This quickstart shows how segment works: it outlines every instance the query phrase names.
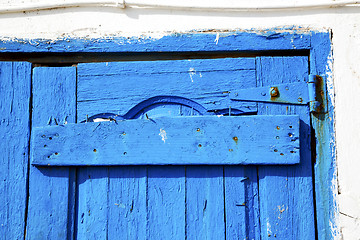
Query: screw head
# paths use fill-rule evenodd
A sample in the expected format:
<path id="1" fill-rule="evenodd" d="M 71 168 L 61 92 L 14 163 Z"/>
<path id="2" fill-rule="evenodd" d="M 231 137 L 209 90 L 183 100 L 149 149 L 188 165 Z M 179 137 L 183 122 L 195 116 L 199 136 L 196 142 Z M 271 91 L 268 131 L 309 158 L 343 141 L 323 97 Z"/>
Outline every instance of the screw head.
<path id="1" fill-rule="evenodd" d="M 279 95 L 279 91 L 277 87 L 271 87 L 270 89 L 270 93 L 271 97 L 278 97 Z"/>

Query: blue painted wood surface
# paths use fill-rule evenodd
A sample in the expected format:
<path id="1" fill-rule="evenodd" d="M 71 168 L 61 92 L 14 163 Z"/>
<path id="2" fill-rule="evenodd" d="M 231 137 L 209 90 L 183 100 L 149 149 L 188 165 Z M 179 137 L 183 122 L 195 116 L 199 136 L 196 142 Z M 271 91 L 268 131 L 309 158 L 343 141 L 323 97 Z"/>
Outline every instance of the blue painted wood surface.
<path id="1" fill-rule="evenodd" d="M 172 166 L 153 166 L 148 167 L 147 194 L 147 239 L 185 239 L 186 233 L 186 212 L 185 208 L 186 206 L 185 169 L 183 166 L 178 167 Z"/>
<path id="2" fill-rule="evenodd" d="M 74 201 L 75 203 L 74 188 L 75 173 L 74 169 L 64 168 L 40 168 L 30 165 L 29 196 L 26 237 L 26 239 L 72 239 L 74 228 Z M 34 68 L 33 73 L 33 81 L 32 126 L 35 127 L 71 123 L 75 123 L 76 111 L 76 67 L 47 68 Z"/>
<path id="3" fill-rule="evenodd" d="M 95 40 L 80 40 L 68 39 L 52 42 L 41 40 L 21 40 L 2 41 L 3 46 L 2 51 L 11 52 L 106 52 L 126 51 L 143 52 L 155 52 L 160 49 L 162 51 L 230 51 L 235 50 L 242 51 L 282 49 L 282 50 L 297 49 L 301 49 L 310 50 L 310 72 L 313 74 L 322 74 L 329 73 L 328 67 L 331 65 L 330 33 L 316 33 L 312 32 L 308 34 L 270 32 L 264 33 L 234 33 L 220 33 L 220 40 L 218 44 L 213 44 L 217 34 L 208 33 L 194 34 L 198 36 L 189 36 L 173 35 L 159 40 L 149 39 L 136 39 L 124 40 L 122 45 L 121 39 Z M 317 141 L 316 148 L 316 157 L 318 160 L 315 166 L 316 195 L 319 202 L 317 208 L 317 219 L 319 234 L 319 239 L 332 239 L 334 228 L 334 220 L 336 212 L 333 191 L 331 187 L 335 179 L 334 170 L 335 156 L 334 145 L 329 143 L 334 143 L 333 126 L 333 107 L 329 101 L 329 112 L 321 115 L 314 115 L 312 119 L 316 137 L 322 141 Z M 162 112 L 157 109 L 154 109 L 159 113 Z M 326 81 L 332 80 L 329 77 Z"/>
<path id="4" fill-rule="evenodd" d="M 126 193 L 130 192 L 129 198 L 112 192 L 113 197 L 124 200 L 118 200 L 121 211 L 127 215 L 119 219 L 119 221 L 129 224 L 126 220 L 132 219 L 133 209 L 138 209 L 143 212 L 137 215 L 132 228 L 135 232 L 124 232 L 117 228 L 116 232 L 120 232 L 124 235 L 129 236 L 134 233 L 141 239 L 145 238 L 152 239 L 167 239 L 171 238 L 180 239 L 188 238 L 207 239 L 213 239 L 215 235 L 217 239 L 225 239 L 225 214 L 236 221 L 240 224 L 231 208 L 225 213 L 225 199 L 224 170 L 223 166 L 165 167 L 141 167 L 131 168 L 131 173 L 136 169 L 141 173 L 134 176 L 131 183 L 130 176 L 125 178 L 120 175 L 115 177 L 116 172 L 124 172 L 121 167 L 110 167 L 108 171 L 114 171 L 113 177 L 109 177 L 110 185 L 112 181 L 117 186 L 121 185 L 123 189 L 129 188 Z M 164 102 L 142 110 L 140 115 L 135 114 L 136 118 L 144 119 L 143 121 L 153 124 L 152 120 L 156 122 L 161 117 L 168 116 L 186 116 L 199 115 L 200 113 L 186 106 L 178 104 L 169 105 Z M 119 105 L 115 110 L 126 113 L 129 108 L 139 103 L 139 100 L 129 99 L 129 106 Z M 239 87 L 248 87 L 255 86 L 256 79 L 252 76 Z M 89 102 L 87 112 L 99 106 L 103 109 L 104 103 L 98 104 Z M 156 82 L 156 77 L 151 78 L 145 75 L 140 75 L 136 82 L 142 81 L 141 78 Z M 239 173 L 232 176 L 233 181 L 239 182 L 245 178 Z M 171 71 L 171 64 L 150 63 L 154 66 L 164 66 Z M 253 191 L 239 190 L 247 194 L 246 199 L 253 198 Z M 241 236 L 253 236 L 256 234 L 247 234 L 252 225 L 248 226 Z M 126 95 L 129 91 L 119 87 L 118 95 Z M 89 78 L 100 83 L 103 79 L 89 76 Z M 202 61 L 202 68 L 209 68 L 206 64 L 212 61 Z M 170 83 L 158 85 L 159 90 L 167 87 Z M 110 235 L 110 228 L 102 223 L 97 223 L 101 226 L 107 228 Z M 245 218 L 252 218 L 254 214 L 250 213 L 250 217 L 245 213 Z M 251 184 L 253 190 L 257 189 L 257 184 Z M 183 66 L 185 61 L 179 61 L 178 65 Z M 252 213 L 252 204 L 249 199 L 249 207 Z M 137 69 L 141 68 L 141 63 L 136 63 Z M 146 227 L 146 235 L 145 235 L 141 226 Z M 237 188 L 243 188 L 248 185 L 238 185 Z M 97 186 L 106 189 L 106 184 Z M 106 86 L 105 91 L 109 91 L 110 86 Z M 145 175 L 141 174 L 144 168 L 146 169 Z M 109 202 L 109 210 L 114 208 Z M 125 81 L 127 76 L 123 76 L 122 81 Z M 257 220 L 250 220 L 250 225 Z M 118 67 L 125 64 L 116 63 Z M 185 81 L 190 80 L 187 74 Z M 146 206 L 141 205 L 145 200 Z M 252 176 L 257 176 L 255 171 Z M 231 185 L 231 179 L 227 183 Z M 102 74 L 99 70 L 97 75 Z M 179 82 L 175 81 L 175 86 Z M 210 91 L 212 86 L 208 86 Z M 160 137 L 157 132 L 156 137 Z M 257 204 L 253 204 L 256 209 Z M 238 231 L 236 226 L 234 231 Z M 169 158 L 170 160 L 178 157 Z M 134 190 L 137 194 L 133 195 Z"/>
<path id="5" fill-rule="evenodd" d="M 254 116 L 234 117 L 201 116 L 197 117 L 160 118 L 91 123 L 71 124 L 33 129 L 32 142 L 32 164 L 45 166 L 118 165 L 148 165 L 223 164 L 294 164 L 299 162 L 299 150 L 300 146 L 299 135 L 299 120 L 297 116 Z"/>
<path id="6" fill-rule="evenodd" d="M 224 171 L 225 204 L 226 239 L 260 239 L 260 219 L 259 198 L 257 172 L 257 166 L 225 166 Z"/>
<path id="7" fill-rule="evenodd" d="M 281 29 L 278 30 L 274 30 L 247 32 L 238 31 L 230 32 L 211 32 L 180 34 L 170 34 L 160 38 L 142 37 L 136 37 L 130 38 L 124 37 L 120 37 L 100 39 L 73 39 L 67 38 L 56 40 L 32 39 L 26 39 L 4 40 L 0 41 L 0 46 L 1 52 L 34 52 L 57 53 L 66 53 L 73 52 L 84 53 L 88 52 L 111 53 L 128 53 L 177 52 L 187 52 L 226 51 L 249 51 L 272 50 L 289 50 L 311 49 L 311 34 L 304 34 L 301 29 L 297 32 L 292 29 L 288 31 Z"/>
<path id="8" fill-rule="evenodd" d="M 299 192 L 292 193 L 281 188 L 283 179 L 275 174 L 283 171 L 283 166 L 272 171 L 259 169 L 259 183 L 257 179 L 256 167 L 189 166 L 147 167 L 138 167 L 93 167 L 79 168 L 77 180 L 77 205 L 75 234 L 77 238 L 106 238 L 110 235 L 122 234 L 128 236 L 135 236 L 141 239 L 163 239 L 168 237 L 178 239 L 190 238 L 201 239 L 210 239 L 214 236 L 218 239 L 250 237 L 256 239 L 268 237 L 268 225 L 264 229 L 264 223 L 276 224 L 270 231 L 279 237 L 312 236 L 298 233 L 290 223 L 298 219 L 292 205 L 288 204 L 291 210 L 284 210 L 281 205 L 276 205 L 284 221 L 280 221 L 273 213 L 275 205 L 269 202 L 284 203 L 283 199 L 297 199 Z M 55 146 L 60 146 L 58 140 L 63 143 L 61 130 L 66 132 L 63 136 L 79 136 L 69 145 L 75 145 L 74 151 L 69 147 L 63 148 L 70 150 L 64 156 L 89 163 L 93 155 L 102 152 L 101 147 L 90 147 L 89 156 L 82 154 L 76 157 L 77 144 L 87 142 L 96 143 L 97 139 L 113 139 L 115 135 L 121 138 L 152 131 L 143 126 L 155 126 L 156 134 L 150 135 L 150 143 L 153 135 L 161 143 L 171 140 L 171 133 L 164 138 L 158 124 L 165 125 L 164 129 L 181 129 L 182 133 L 190 126 L 201 124 L 195 121 L 201 119 L 213 126 L 214 134 L 224 130 L 220 122 L 233 121 L 235 123 L 244 122 L 243 126 L 249 126 L 248 119 L 264 119 L 256 128 L 249 127 L 249 135 L 256 133 L 269 133 L 264 127 L 270 125 L 275 133 L 284 129 L 284 136 L 289 137 L 289 128 L 283 128 L 280 120 L 288 117 L 263 116 L 231 117 L 185 117 L 169 118 L 169 116 L 193 115 L 194 111 L 187 107 L 183 108 L 179 105 L 168 105 L 164 103 L 135 115 L 143 119 L 112 122 L 71 124 L 39 128 L 33 132 L 34 150 L 41 149 L 35 144 L 40 144 L 43 149 L 50 149 L 53 141 Z M 129 222 L 134 223 L 133 232 L 125 231 L 111 223 L 116 220 L 123 226 L 128 226 Z M 163 154 L 170 159 L 179 159 L 179 151 L 173 146 L 173 152 Z M 206 126 L 193 128 L 191 133 L 209 132 Z M 97 132 L 107 133 L 92 138 L 83 133 L 93 134 Z M 285 74 L 306 74 L 301 67 L 300 70 Z M 286 126 L 291 126 L 295 131 L 299 127 L 293 123 L 286 122 Z M 267 108 L 286 108 L 275 104 L 268 104 Z M 63 150 L 55 150 L 53 156 L 62 156 Z M 120 150 L 122 155 L 126 151 L 126 156 L 131 154 L 130 149 Z M 240 135 L 237 141 L 250 142 Z M 269 193 L 273 187 L 287 194 L 276 191 Z M 259 82 L 268 78 L 259 75 Z M 297 63 L 299 58 L 287 58 Z M 56 132 L 36 132 L 45 129 Z M 267 140 L 263 137 L 254 136 L 255 139 Z M 215 160 L 223 157 L 212 154 Z M 309 115 L 307 106 L 303 106 L 307 115 Z M 113 159 L 110 155 L 102 159 Z M 296 133 L 291 132 L 292 137 L 296 137 Z M 265 65 L 266 72 L 271 72 Z M 157 158 L 148 157 L 150 161 Z M 308 231 L 306 223 L 303 227 Z M 127 94 L 125 89 L 121 94 Z M 139 102 L 133 101 L 133 106 Z M 272 153 L 281 154 L 272 150 Z M 129 169 L 129 174 L 124 173 Z M 133 215 L 134 209 L 138 210 Z M 299 224 L 304 224 L 301 219 Z M 270 139 L 276 138 L 276 134 Z M 145 158 L 140 155 L 139 159 Z"/>
<path id="9" fill-rule="evenodd" d="M 0 140 L 0 174 L 1 178 L 0 185 L 0 239 L 24 239 L 24 234 L 27 194 L 27 184 L 29 143 L 30 133 L 30 124 L 29 113 L 31 89 L 31 64 L 20 62 L 16 63 L 10 62 L 0 62 Z"/>
<path id="10" fill-rule="evenodd" d="M 77 210 L 76 239 L 107 239 L 108 229 L 108 224 L 116 224 L 113 222 L 109 222 L 108 217 L 109 185 L 108 177 L 109 173 L 109 168 L 99 168 L 90 167 L 86 168 L 80 168 L 78 172 L 77 185 L 78 183 L 77 206 L 78 206 Z"/>
<path id="11" fill-rule="evenodd" d="M 125 115 L 129 110 L 137 104 L 152 97 L 161 96 L 176 96 L 192 100 L 200 104 L 209 111 L 228 109 L 231 105 L 232 111 L 243 112 L 256 112 L 256 103 L 242 102 L 229 102 L 229 92 L 249 86 L 255 87 L 255 63 L 254 58 L 230 58 L 228 59 L 208 59 L 168 61 L 117 62 L 83 64 L 79 64 L 78 69 L 78 119 L 83 120 L 95 114 L 109 112 L 121 115 Z"/>
<path id="12" fill-rule="evenodd" d="M 315 222 L 313 198 L 312 168 L 311 151 L 311 134 L 309 106 L 291 106 L 267 103 L 259 104 L 259 115 L 278 114 L 299 114 L 300 118 L 300 133 L 301 145 L 300 154 L 301 158 L 300 165 L 276 167 L 278 166 L 260 167 L 258 174 L 259 180 L 260 217 L 261 227 L 261 239 L 315 239 Z M 304 81 L 308 74 L 308 59 L 305 57 L 257 57 L 258 75 L 258 84 L 261 86 L 288 82 L 289 81 Z"/>
<path id="13" fill-rule="evenodd" d="M 186 231 L 188 239 L 225 239 L 226 220 L 225 217 L 225 199 L 231 198 L 231 195 L 225 195 L 224 174 L 223 167 L 217 166 L 188 166 L 186 169 Z"/>
<path id="14" fill-rule="evenodd" d="M 315 184 L 318 239 L 335 239 L 340 236 L 340 230 L 338 225 L 339 211 L 337 201 L 337 196 L 338 192 L 336 183 L 337 181 L 336 163 L 335 134 L 334 119 L 335 121 L 333 99 L 334 99 L 333 80 L 331 69 L 333 68 L 332 41 L 332 32 L 319 32 L 312 34 L 311 40 L 310 63 L 310 73 L 325 76 L 322 84 L 327 85 L 328 89 L 326 93 L 328 101 L 328 111 L 325 113 L 313 114 L 311 119 L 317 141 L 316 142 L 316 162 L 314 165 Z"/>
<path id="15" fill-rule="evenodd" d="M 107 224 L 108 239 L 116 239 L 120 236 L 124 239 L 147 239 L 148 211 L 147 191 L 148 193 L 147 167 L 143 166 L 138 166 L 134 167 L 130 166 L 124 166 L 120 167 L 113 167 L 109 168 L 109 178 L 108 201 L 108 226 Z"/>

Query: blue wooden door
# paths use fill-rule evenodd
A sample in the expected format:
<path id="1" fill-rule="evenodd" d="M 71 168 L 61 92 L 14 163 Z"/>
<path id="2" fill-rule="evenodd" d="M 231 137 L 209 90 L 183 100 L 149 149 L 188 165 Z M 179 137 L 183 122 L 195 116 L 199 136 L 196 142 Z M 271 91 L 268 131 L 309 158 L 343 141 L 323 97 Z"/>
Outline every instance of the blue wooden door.
<path id="1" fill-rule="evenodd" d="M 27 239 L 273 239 L 315 239 L 311 149 L 311 132 L 309 107 L 305 105 L 297 106 L 275 103 L 261 103 L 249 101 L 232 101 L 228 94 L 237 90 L 286 83 L 307 81 L 308 75 L 308 61 L 306 57 L 258 57 L 254 58 L 241 58 L 163 61 L 92 63 L 80 64 L 76 67 L 35 68 L 33 72 L 33 102 L 32 125 L 34 129 L 48 125 L 64 129 L 77 129 L 83 125 L 86 132 L 95 132 L 107 125 L 99 125 L 103 120 L 114 126 L 96 137 L 71 130 L 66 130 L 69 135 L 73 131 L 74 147 L 67 145 L 68 152 L 64 153 L 63 148 L 48 155 L 48 166 L 31 165 L 29 187 L 29 210 L 27 218 Z M 190 146 L 196 149 L 196 153 L 187 155 L 187 149 L 181 145 L 167 148 L 158 164 L 153 154 L 161 150 L 156 147 L 152 148 L 154 135 L 143 134 L 146 122 L 153 124 L 166 123 L 167 128 L 159 127 L 155 136 L 163 143 L 174 144 L 167 129 L 173 127 L 180 133 L 192 128 L 195 134 L 200 134 L 210 121 L 216 141 L 202 141 Z M 290 153 L 273 148 L 271 153 L 262 154 L 263 149 L 270 146 L 260 145 L 252 152 L 250 142 L 257 142 L 270 136 L 263 128 L 269 126 L 269 132 L 283 129 L 283 123 L 293 118 L 285 115 L 295 115 L 300 124 L 287 124 L 286 133 L 295 142 L 300 141 L 300 150 L 290 152 L 299 155 L 299 163 L 294 164 Z M 136 163 L 129 161 L 125 164 L 115 164 L 119 156 L 102 155 L 112 150 L 105 146 L 113 148 L 111 131 L 126 123 L 128 127 L 115 134 L 124 144 L 131 135 L 136 135 L 141 143 L 121 151 L 121 159 L 136 159 Z M 41 147 L 43 152 L 53 147 L 41 141 L 53 141 L 58 135 L 39 134 L 39 140 L 35 141 L 39 130 L 34 130 L 32 143 L 34 164 L 38 155 L 37 149 Z M 254 123 L 247 132 L 252 138 L 232 136 L 224 126 L 234 122 L 242 129 L 247 124 L 248 119 Z M 244 162 L 226 162 L 229 156 L 241 148 L 242 153 L 259 152 L 260 155 L 253 154 Z M 224 153 L 219 154 L 224 140 L 223 134 L 231 138 Z M 271 136 L 271 141 L 283 141 L 277 134 Z M 95 146 L 98 141 L 108 144 L 99 148 Z M 273 157 L 282 159 L 277 162 L 270 162 Z M 210 155 L 202 155 L 201 151 L 210 151 Z M 176 164 L 181 160 L 186 164 Z M 238 125 L 245 120 L 244 126 Z M 193 123 L 202 124 L 196 127 Z M 299 135 L 294 138 L 295 131 Z"/>

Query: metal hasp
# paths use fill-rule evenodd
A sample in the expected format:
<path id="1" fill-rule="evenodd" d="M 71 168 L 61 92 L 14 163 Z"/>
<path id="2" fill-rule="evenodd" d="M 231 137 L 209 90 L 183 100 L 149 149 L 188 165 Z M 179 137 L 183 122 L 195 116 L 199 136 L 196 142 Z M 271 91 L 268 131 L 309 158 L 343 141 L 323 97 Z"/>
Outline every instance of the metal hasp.
<path id="1" fill-rule="evenodd" d="M 318 75 L 313 75 L 313 74 L 309 76 L 308 82 L 296 82 L 284 84 L 278 84 L 273 86 L 257 87 L 255 88 L 241 89 L 235 92 L 230 92 L 230 101 L 268 102 L 275 103 L 281 103 L 293 105 L 305 105 L 309 104 L 310 112 L 315 113 L 323 113 L 327 112 L 326 95 L 324 94 L 326 91 L 326 87 L 323 81 L 323 77 Z"/>

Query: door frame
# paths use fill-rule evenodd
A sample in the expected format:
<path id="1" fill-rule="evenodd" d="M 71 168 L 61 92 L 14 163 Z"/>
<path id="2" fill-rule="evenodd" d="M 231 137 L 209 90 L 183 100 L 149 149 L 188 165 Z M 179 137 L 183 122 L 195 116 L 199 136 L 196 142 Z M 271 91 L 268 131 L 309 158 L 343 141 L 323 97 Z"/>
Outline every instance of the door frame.
<path id="1" fill-rule="evenodd" d="M 140 54 L 144 57 L 160 53 L 189 55 L 206 54 L 242 54 L 242 56 L 259 56 L 273 54 L 280 56 L 301 54 L 309 57 L 309 74 L 322 75 L 327 89 L 326 93 L 328 107 L 326 113 L 311 113 L 312 125 L 315 139 L 313 149 L 314 153 L 314 183 L 317 229 L 318 239 L 335 239 L 339 234 L 338 224 L 337 189 L 337 178 L 334 120 L 334 107 L 333 66 L 332 45 L 331 40 L 332 34 L 330 29 L 322 32 L 297 29 L 272 29 L 257 31 L 197 31 L 186 33 L 169 33 L 160 38 L 142 37 L 111 37 L 92 39 L 66 38 L 54 40 L 40 39 L 16 39 L 0 41 L 0 60 L 25 60 L 36 63 L 36 56 L 61 56 L 72 59 L 74 63 L 83 61 L 75 56 L 80 55 L 95 59 L 101 55 L 117 56 L 116 55 L 136 56 Z"/>

